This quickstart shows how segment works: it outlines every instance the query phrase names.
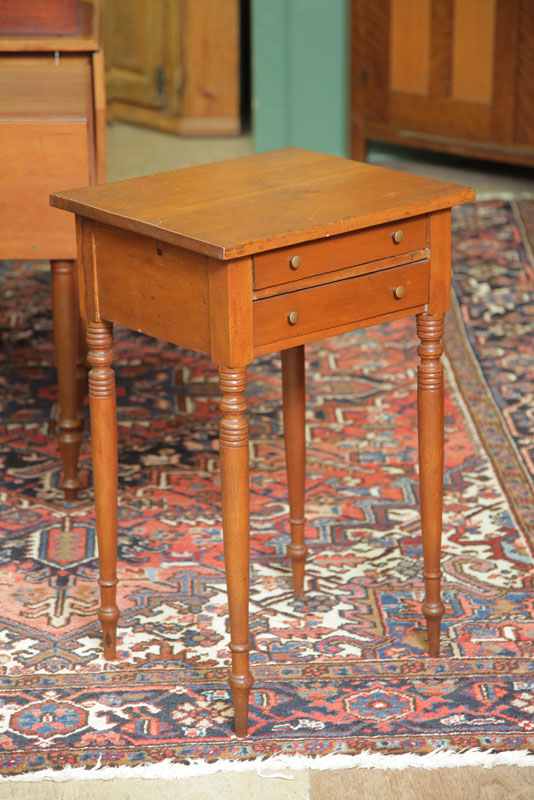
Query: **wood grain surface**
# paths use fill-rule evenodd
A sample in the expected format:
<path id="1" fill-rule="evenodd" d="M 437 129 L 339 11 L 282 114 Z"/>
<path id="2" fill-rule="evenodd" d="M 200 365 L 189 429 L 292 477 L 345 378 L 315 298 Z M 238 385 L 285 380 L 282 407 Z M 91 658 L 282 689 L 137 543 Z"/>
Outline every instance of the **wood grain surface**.
<path id="1" fill-rule="evenodd" d="M 303 243 L 295 247 L 283 248 L 260 254 L 254 258 L 254 288 L 258 290 L 267 287 L 291 282 L 353 266 L 412 252 L 425 248 L 427 241 L 426 218 L 422 216 L 399 223 L 390 223 L 330 238 L 320 243 L 320 247 L 314 242 Z M 295 268 L 290 261 L 296 256 L 301 259 L 301 263 Z M 402 235 L 401 241 L 396 241 L 394 234 Z"/>
<path id="2" fill-rule="evenodd" d="M 382 314 L 408 309 L 427 303 L 429 294 L 429 273 L 427 260 L 410 265 L 398 267 L 316 287 L 283 294 L 254 302 L 253 306 L 254 324 L 254 345 L 259 346 L 303 334 L 317 332 L 317 339 L 333 326 L 359 322 Z M 405 291 L 401 298 L 395 297 L 394 290 L 401 285 Z M 298 313 L 298 321 L 292 324 L 289 318 L 290 313 Z"/>
<path id="3" fill-rule="evenodd" d="M 287 148 L 241 158 L 55 194 L 50 198 L 53 205 L 114 226 L 143 234 L 220 259 L 230 259 L 279 247 L 418 215 L 475 199 L 472 189 L 295 148 Z"/>

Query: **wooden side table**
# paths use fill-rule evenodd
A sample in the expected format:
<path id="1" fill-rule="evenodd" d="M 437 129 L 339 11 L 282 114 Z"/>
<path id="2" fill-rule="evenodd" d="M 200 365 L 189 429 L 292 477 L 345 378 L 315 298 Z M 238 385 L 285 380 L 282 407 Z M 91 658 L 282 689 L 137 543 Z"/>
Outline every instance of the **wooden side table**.
<path id="1" fill-rule="evenodd" d="M 79 319 L 75 270 L 76 242 L 74 221 L 49 206 L 49 192 L 60 188 L 80 186 L 105 180 L 105 96 L 103 61 L 99 28 L 99 2 L 53 3 L 45 8 L 29 0 L 8 0 L 4 17 L 0 21 L 0 259 L 45 259 L 51 262 L 54 337 L 59 389 L 59 441 L 63 474 L 59 484 L 68 500 L 75 499 L 79 485 L 77 463 L 82 423 L 81 410 L 86 383 L 84 334 L 79 337 Z M 57 19 L 49 14 L 55 10 Z"/>
<path id="2" fill-rule="evenodd" d="M 471 189 L 307 151 L 288 149 L 53 195 L 52 205 L 76 213 L 83 315 L 86 319 L 91 371 L 89 378 L 101 595 L 99 615 L 103 627 L 105 657 L 115 658 L 116 636 L 117 449 L 112 341 L 112 322 L 209 354 L 219 368 L 221 396 L 220 449 L 223 531 L 231 636 L 232 669 L 229 679 L 234 698 L 236 735 L 246 736 L 250 686 L 248 615 L 249 577 L 249 504 L 248 437 L 245 410 L 246 367 L 257 355 L 282 350 L 284 423 L 288 473 L 292 562 L 295 593 L 302 591 L 306 550 L 304 539 L 304 343 L 409 315 L 416 315 L 419 339 L 418 398 L 420 474 L 425 593 L 423 608 L 427 623 L 430 655 L 437 656 L 443 607 L 440 597 L 440 560 L 443 454 L 443 373 L 440 361 L 444 314 L 449 304 L 450 264 L 450 206 L 474 199 Z"/>

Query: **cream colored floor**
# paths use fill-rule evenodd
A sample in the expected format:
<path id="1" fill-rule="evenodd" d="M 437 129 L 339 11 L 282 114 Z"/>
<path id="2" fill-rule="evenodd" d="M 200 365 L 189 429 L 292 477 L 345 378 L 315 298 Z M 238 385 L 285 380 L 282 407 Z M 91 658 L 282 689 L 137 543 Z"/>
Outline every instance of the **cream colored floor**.
<path id="1" fill-rule="evenodd" d="M 434 791 L 428 795 L 427 770 L 407 770 L 395 774 L 394 784 L 384 785 L 387 776 L 359 769 L 352 782 L 338 772 L 331 775 L 301 771 L 286 773 L 286 777 L 262 777 L 253 773 L 220 774 L 173 781 L 151 780 L 124 780 L 53 783 L 49 781 L 38 783 L 0 783 L 0 800 L 59 800 L 172 800 L 232 800 L 236 797 L 259 800 L 329 800 L 333 793 L 340 800 L 356 796 L 361 800 L 375 800 L 387 793 L 393 800 L 409 798 L 440 800 L 500 800 L 504 786 L 510 787 L 506 797 L 526 800 L 534 797 L 534 776 L 531 771 L 501 766 L 497 782 L 497 771 L 476 767 L 469 770 L 473 783 L 471 792 L 463 785 L 458 770 L 440 770 Z M 252 138 L 247 136 L 218 139 L 180 138 L 116 122 L 108 131 L 108 180 L 115 180 L 245 155 L 252 153 Z M 375 146 L 371 152 L 370 161 L 381 166 L 408 171 L 475 187 L 479 199 L 504 195 L 512 197 L 534 196 L 534 172 L 529 170 L 407 150 L 402 153 L 392 148 Z M 419 778 L 423 781 L 420 792 L 416 789 Z M 494 773 L 495 781 L 489 781 L 488 773 Z"/>

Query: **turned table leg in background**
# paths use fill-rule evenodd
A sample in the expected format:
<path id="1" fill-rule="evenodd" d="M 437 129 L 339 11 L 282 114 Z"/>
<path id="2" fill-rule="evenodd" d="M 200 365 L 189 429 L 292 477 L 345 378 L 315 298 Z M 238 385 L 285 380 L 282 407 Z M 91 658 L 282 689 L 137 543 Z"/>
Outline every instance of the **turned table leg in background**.
<path id="1" fill-rule="evenodd" d="M 420 493 L 424 564 L 425 599 L 423 605 L 423 611 L 426 617 L 430 656 L 438 656 L 440 644 L 440 625 L 444 610 L 440 593 L 441 570 L 440 566 L 441 546 L 444 450 L 444 384 L 443 369 L 440 359 L 443 351 L 442 340 L 444 325 L 444 314 L 434 315 L 424 313 L 417 315 L 417 332 L 420 342 L 418 349 L 420 360 L 418 367 L 418 409 Z"/>
<path id="2" fill-rule="evenodd" d="M 77 380 L 77 365 L 79 334 L 79 317 L 75 270 L 75 262 L 71 260 L 55 260 L 51 262 L 52 282 L 52 300 L 54 340 L 58 382 L 58 401 L 60 412 L 58 440 L 62 464 L 62 476 L 58 486 L 64 490 L 66 500 L 71 501 L 76 499 L 80 483 L 78 476 L 78 460 L 81 436 L 82 422 L 79 412 L 79 390 Z"/>
<path id="3" fill-rule="evenodd" d="M 220 424 L 220 459 L 224 550 L 230 626 L 230 645 L 232 664 L 229 682 L 233 695 L 235 718 L 235 734 L 239 737 L 246 737 L 248 721 L 248 702 L 253 679 L 249 667 L 249 653 L 250 649 L 248 609 L 249 597 L 250 546 L 249 537 L 249 478 L 248 455 L 248 425 L 244 415 L 246 404 L 243 393 L 246 387 L 246 368 L 228 368 L 220 367 L 219 372 L 220 387 L 222 394 L 220 406 L 223 415 Z"/>
<path id="4" fill-rule="evenodd" d="M 305 521 L 304 516 L 305 494 L 305 377 L 304 346 L 300 345 L 281 351 L 282 367 L 283 406 L 284 430 L 290 516 L 291 543 L 288 551 L 291 558 L 294 590 L 295 596 L 300 596 L 304 587 L 305 563 L 307 552 L 305 541 Z"/>
<path id="5" fill-rule="evenodd" d="M 78 341 L 76 366 L 77 416 L 81 423 L 82 429 L 85 421 L 84 403 L 88 390 L 88 371 L 86 331 L 85 322 L 79 315 L 78 320 Z"/>
<path id="6" fill-rule="evenodd" d="M 116 578 L 118 510 L 118 471 L 117 448 L 116 403 L 114 371 L 110 368 L 113 361 L 112 346 L 113 342 L 112 323 L 102 322 L 87 323 L 88 360 L 91 367 L 89 375 L 89 389 L 96 520 L 99 556 L 101 604 L 98 613 L 103 632 L 104 657 L 109 660 L 116 658 L 116 631 L 120 611 L 116 604 Z"/>

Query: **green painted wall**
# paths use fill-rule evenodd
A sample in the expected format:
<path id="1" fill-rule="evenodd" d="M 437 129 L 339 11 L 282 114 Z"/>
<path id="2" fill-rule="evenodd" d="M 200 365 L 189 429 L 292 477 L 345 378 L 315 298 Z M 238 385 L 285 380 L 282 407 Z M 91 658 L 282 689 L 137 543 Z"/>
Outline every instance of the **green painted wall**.
<path id="1" fill-rule="evenodd" d="M 251 0 L 252 123 L 255 148 L 257 152 L 288 146 L 298 146 L 336 155 L 348 156 L 349 0 Z"/>

